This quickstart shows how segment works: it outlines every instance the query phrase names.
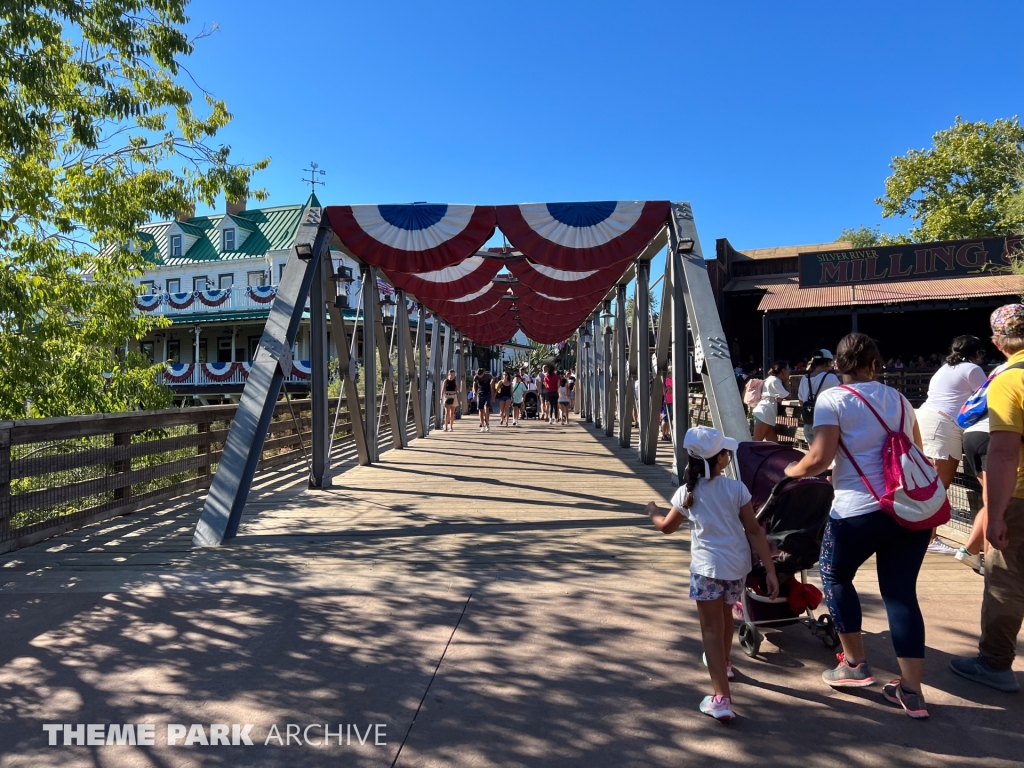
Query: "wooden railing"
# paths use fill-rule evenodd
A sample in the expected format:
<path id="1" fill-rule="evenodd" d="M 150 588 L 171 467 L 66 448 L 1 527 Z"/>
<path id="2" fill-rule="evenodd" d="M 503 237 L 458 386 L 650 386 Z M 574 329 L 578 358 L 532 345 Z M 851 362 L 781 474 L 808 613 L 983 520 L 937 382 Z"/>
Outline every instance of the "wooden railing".
<path id="1" fill-rule="evenodd" d="M 147 505 L 209 487 L 238 406 L 228 405 L 154 411 L 0 422 L 0 552 L 10 551 L 87 524 L 139 509 Z M 309 399 L 278 403 L 262 451 L 258 471 L 289 462 L 302 462 L 311 445 L 311 411 Z M 352 439 L 352 422 L 346 409 L 337 415 L 335 446 Z M 338 400 L 330 400 L 330 419 L 333 427 Z M 386 412 L 382 429 L 388 424 Z"/>

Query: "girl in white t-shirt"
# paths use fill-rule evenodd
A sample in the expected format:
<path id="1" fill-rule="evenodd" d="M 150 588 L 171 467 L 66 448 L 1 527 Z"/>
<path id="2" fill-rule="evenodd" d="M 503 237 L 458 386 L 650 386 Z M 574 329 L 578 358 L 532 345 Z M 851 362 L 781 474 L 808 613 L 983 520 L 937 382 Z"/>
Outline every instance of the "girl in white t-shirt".
<path id="1" fill-rule="evenodd" d="M 789 368 L 786 362 L 777 362 L 770 370 L 762 385 L 762 394 L 759 403 L 751 410 L 754 417 L 753 441 L 773 441 L 777 440 L 776 426 L 779 403 L 789 396 Z"/>
<path id="2" fill-rule="evenodd" d="M 722 474 L 738 444 L 711 427 L 698 426 L 688 430 L 683 443 L 689 457 L 683 485 L 673 496 L 668 514 L 663 516 L 655 501 L 647 504 L 647 511 L 657 529 L 666 534 L 674 533 L 686 517 L 691 523 L 690 596 L 697 604 L 706 661 L 715 693 L 704 698 L 699 707 L 700 711 L 719 720 L 733 719 L 729 681 L 733 676 L 730 658 L 733 634 L 732 605 L 740 601 L 746 577 L 751 569 L 751 545 L 760 557 L 767 571 L 767 584 L 771 598 L 777 597 L 779 586 L 767 539 L 753 512 L 750 493 L 743 484 Z"/>

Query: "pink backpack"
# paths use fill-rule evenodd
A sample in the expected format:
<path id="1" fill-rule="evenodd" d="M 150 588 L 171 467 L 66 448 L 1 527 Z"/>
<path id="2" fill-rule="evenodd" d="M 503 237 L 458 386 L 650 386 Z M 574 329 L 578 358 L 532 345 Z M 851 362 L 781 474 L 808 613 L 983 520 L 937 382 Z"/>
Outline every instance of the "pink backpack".
<path id="1" fill-rule="evenodd" d="M 865 404 L 886 431 L 887 435 L 882 447 L 885 493 L 880 497 L 868 480 L 851 454 L 840 439 L 839 445 L 851 462 L 869 491 L 878 502 L 881 509 L 893 517 L 903 526 L 912 530 L 930 529 L 946 523 L 951 517 L 950 506 L 945 489 L 935 469 L 905 432 L 905 406 L 901 400 L 901 411 L 899 428 L 895 431 L 890 428 L 868 401 L 859 392 L 844 384 L 841 388 L 853 394 Z"/>
<path id="2" fill-rule="evenodd" d="M 747 383 L 744 391 L 743 400 L 744 404 L 751 408 L 756 407 L 760 402 L 763 392 L 763 379 L 751 378 Z"/>

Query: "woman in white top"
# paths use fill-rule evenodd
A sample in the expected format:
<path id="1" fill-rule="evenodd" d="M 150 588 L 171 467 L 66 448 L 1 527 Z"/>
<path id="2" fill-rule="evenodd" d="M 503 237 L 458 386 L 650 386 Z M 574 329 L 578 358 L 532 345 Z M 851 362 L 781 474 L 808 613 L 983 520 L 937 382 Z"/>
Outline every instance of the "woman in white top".
<path id="1" fill-rule="evenodd" d="M 752 439 L 756 441 L 775 441 L 777 437 L 776 429 L 778 409 L 778 405 L 785 398 L 789 397 L 789 368 L 787 363 L 779 361 L 769 371 L 763 383 L 760 402 L 752 410 L 755 421 Z"/>
<path id="2" fill-rule="evenodd" d="M 921 689 L 926 632 L 916 593 L 917 579 L 931 535 L 929 530 L 909 530 L 880 508 L 875 493 L 884 493 L 885 485 L 882 449 L 888 435 L 879 418 L 895 431 L 901 425 L 918 446 L 922 445 L 912 406 L 900 392 L 874 380 L 883 363 L 874 342 L 864 334 L 847 334 L 838 346 L 836 360 L 844 385 L 823 393 L 815 405 L 815 438 L 804 458 L 786 468 L 786 476 L 796 478 L 820 475 L 835 461 L 832 481 L 836 492 L 823 540 L 819 565 L 826 601 L 843 648 L 837 667 L 823 673 L 823 680 L 833 687 L 861 687 L 874 684 L 861 633 L 861 606 L 853 581 L 859 567 L 874 554 L 879 586 L 887 612 L 890 632 L 902 676 L 885 686 L 882 694 L 889 702 L 901 705 L 911 717 L 920 718 L 929 716 Z"/>
<path id="3" fill-rule="evenodd" d="M 980 365 L 986 359 L 982 342 L 976 336 L 964 335 L 954 339 L 944 365 L 933 375 L 929 383 L 928 397 L 918 410 L 917 417 L 923 441 L 923 452 L 935 467 L 944 485 L 948 489 L 952 482 L 963 453 L 963 431 L 956 423 L 959 411 L 969 397 L 983 384 L 987 377 Z"/>

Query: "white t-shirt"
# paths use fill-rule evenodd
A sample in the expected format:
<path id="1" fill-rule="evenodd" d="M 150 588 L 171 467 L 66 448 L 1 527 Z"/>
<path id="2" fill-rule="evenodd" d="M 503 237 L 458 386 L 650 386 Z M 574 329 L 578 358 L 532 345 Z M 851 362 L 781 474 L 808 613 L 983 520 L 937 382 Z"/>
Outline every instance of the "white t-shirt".
<path id="1" fill-rule="evenodd" d="M 933 375 L 929 383 L 928 396 L 924 405 L 929 406 L 955 420 L 965 402 L 984 382 L 987 377 L 982 368 L 972 363 L 963 362 L 953 366 L 945 364 Z"/>
<path id="2" fill-rule="evenodd" d="M 801 380 L 798 387 L 798 398 L 802 403 L 807 401 L 810 397 L 812 392 L 816 393 L 816 398 L 829 389 L 841 385 L 838 376 L 832 371 L 826 371 L 809 378 L 805 375 Z"/>
<path id="3" fill-rule="evenodd" d="M 816 401 L 814 427 L 839 425 L 841 443 L 851 453 L 877 494 L 882 495 L 885 491 L 882 451 L 886 431 L 864 403 L 857 397 L 843 388 L 837 387 L 824 392 Z M 869 491 L 844 450 L 840 448 L 836 455 L 832 482 L 836 491 L 830 516 L 838 519 L 854 517 L 870 513 L 879 509 L 878 501 Z M 877 381 L 848 385 L 864 396 L 889 427 L 894 430 L 899 426 L 901 404 L 905 413 L 904 430 L 912 441 L 916 419 L 914 409 L 901 393 Z"/>
<path id="4" fill-rule="evenodd" d="M 770 375 L 763 383 L 761 400 L 753 409 L 754 416 L 761 422 L 775 426 L 777 419 L 777 405 L 776 398 L 789 398 L 789 389 L 778 377 Z"/>
<path id="5" fill-rule="evenodd" d="M 979 432 L 988 433 L 990 430 L 990 422 L 987 415 L 971 426 L 964 429 L 964 434 L 975 432 Z M 992 374 L 996 374 L 1000 373 L 1008 367 L 1009 363 L 1003 363 L 995 368 L 992 372 Z"/>
<path id="6" fill-rule="evenodd" d="M 751 549 L 740 518 L 740 508 L 751 500 L 751 495 L 745 485 L 739 481 L 720 475 L 710 480 L 701 477 L 694 490 L 694 506 L 684 510 L 685 486 L 679 487 L 670 503 L 691 521 L 691 573 L 723 580 L 736 580 L 745 578 L 751 569 Z"/>

